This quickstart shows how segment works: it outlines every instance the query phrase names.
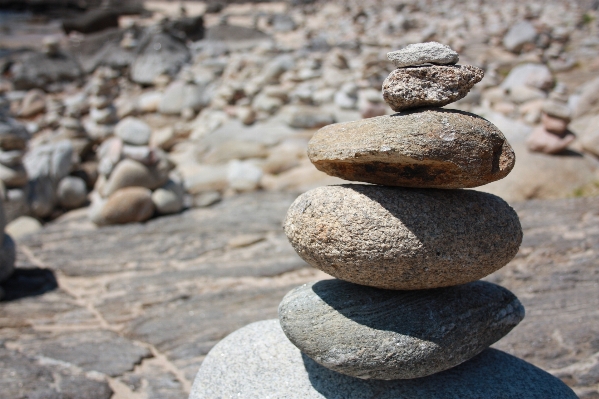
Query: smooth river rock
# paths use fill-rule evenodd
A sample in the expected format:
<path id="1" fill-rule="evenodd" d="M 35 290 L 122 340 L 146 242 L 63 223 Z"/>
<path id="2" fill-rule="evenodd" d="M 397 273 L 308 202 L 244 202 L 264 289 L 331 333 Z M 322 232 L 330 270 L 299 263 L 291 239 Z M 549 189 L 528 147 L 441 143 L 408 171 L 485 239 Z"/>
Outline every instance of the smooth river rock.
<path id="1" fill-rule="evenodd" d="M 148 189 L 141 187 L 127 187 L 118 190 L 110 196 L 102 207 L 99 220 L 101 224 L 120 224 L 138 222 L 142 222 L 150 218 L 153 214 L 155 209 L 152 200 L 152 192 Z"/>
<path id="2" fill-rule="evenodd" d="M 279 307 L 279 317 L 282 329 L 293 344 L 318 363 L 332 370 L 358 378 L 387 380 L 420 378 L 449 369 L 473 357 L 507 334 L 524 318 L 524 309 L 516 297 L 506 289 L 488 282 L 479 281 L 457 286 L 427 290 L 405 291 L 379 289 L 337 280 L 324 280 L 295 288 L 284 297 Z"/>
<path id="3" fill-rule="evenodd" d="M 516 255 L 522 239 L 522 230 L 517 214 L 507 203 L 497 196 L 471 190 L 448 190 L 401 188 L 354 184 L 348 185 L 318 187 L 299 196 L 289 208 L 284 225 L 285 233 L 297 253 L 309 264 L 337 278 L 359 284 L 388 289 L 423 289 L 457 285 L 477 280 L 503 267 Z"/>
<path id="4" fill-rule="evenodd" d="M 243 398 L 248 399 L 281 398 L 326 399 L 452 399 L 575 399 L 576 395 L 563 382 L 531 364 L 498 350 L 488 349 L 470 360 L 452 369 L 426 377 L 408 380 L 364 380 L 344 375 L 323 367 L 305 355 L 288 340 L 281 329 L 278 320 L 267 320 L 248 325 L 226 337 L 209 352 L 196 376 L 189 399 Z"/>
<path id="5" fill-rule="evenodd" d="M 471 188 L 501 179 L 509 174 L 515 163 L 514 152 L 502 133 L 492 123 L 476 115 L 460 111 L 433 108 L 330 125 L 318 130 L 308 144 L 308 156 L 316 168 L 330 175 L 348 180 L 395 186 L 437 188 Z"/>
<path id="6" fill-rule="evenodd" d="M 383 96 L 385 100 L 394 111 L 400 111 L 413 108 L 431 106 L 440 107 L 456 101 L 466 96 L 472 87 L 482 79 L 484 75 L 483 70 L 475 66 L 465 65 L 439 66 L 432 65 L 426 66 L 401 68 L 393 70 L 383 83 Z"/>
<path id="7" fill-rule="evenodd" d="M 455 64 L 459 61 L 459 56 L 457 52 L 453 50 L 448 46 L 437 42 L 428 42 L 422 43 L 411 44 L 400 50 L 387 53 L 388 59 L 394 63 L 396 67 L 401 68 L 399 67 L 415 66 L 427 63 L 438 64 Z"/>

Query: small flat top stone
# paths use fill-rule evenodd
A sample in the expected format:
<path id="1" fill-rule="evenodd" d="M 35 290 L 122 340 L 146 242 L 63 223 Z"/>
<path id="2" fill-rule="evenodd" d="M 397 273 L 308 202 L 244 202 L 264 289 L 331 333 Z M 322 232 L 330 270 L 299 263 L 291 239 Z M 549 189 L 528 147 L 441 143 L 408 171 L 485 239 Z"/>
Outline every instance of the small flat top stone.
<path id="1" fill-rule="evenodd" d="M 428 42 L 422 43 L 411 44 L 404 48 L 396 51 L 387 53 L 388 59 L 394 63 L 399 68 L 404 67 L 421 65 L 426 63 L 437 64 L 455 64 L 459 61 L 459 56 L 457 52 L 453 50 L 448 46 L 437 42 Z"/>
<path id="2" fill-rule="evenodd" d="M 446 399 L 450 398 L 471 399 L 573 399 L 577 397 L 572 390 L 557 378 L 522 360 L 498 350 L 488 349 L 472 359 L 452 369 L 426 377 L 416 379 L 387 381 L 375 380 L 365 380 L 343 375 L 323 367 L 301 353 L 285 336 L 277 320 L 268 320 L 251 324 L 231 334 L 214 347 L 206 357 L 195 379 L 189 399 L 243 398 L 248 399 L 282 398 L 323 399 L 341 398 L 346 399 Z"/>

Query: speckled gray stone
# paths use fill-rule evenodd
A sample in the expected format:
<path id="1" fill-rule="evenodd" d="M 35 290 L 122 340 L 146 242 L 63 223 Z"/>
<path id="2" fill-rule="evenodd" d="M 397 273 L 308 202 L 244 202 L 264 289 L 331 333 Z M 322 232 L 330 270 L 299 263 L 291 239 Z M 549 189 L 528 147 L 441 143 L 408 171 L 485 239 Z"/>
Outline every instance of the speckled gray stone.
<path id="1" fill-rule="evenodd" d="M 425 399 L 575 399 L 576 395 L 561 381 L 533 365 L 498 350 L 488 349 L 472 359 L 452 369 L 419 379 L 386 381 L 376 380 L 364 380 L 346 376 L 325 368 L 300 352 L 284 335 L 277 320 L 268 320 L 251 324 L 231 334 L 215 346 L 206 357 L 195 379 L 189 399 L 222 399 L 226 398 L 265 399 Z"/>
<path id="2" fill-rule="evenodd" d="M 396 186 L 432 188 L 467 188 L 479 186 L 501 179 L 509 174 L 515 163 L 514 151 L 500 131 L 490 122 L 476 115 L 461 111 L 432 108 L 325 126 L 315 133 L 308 145 L 308 156 L 316 168 L 330 175 L 349 180 Z"/>
<path id="3" fill-rule="evenodd" d="M 388 59 L 394 63 L 396 67 L 401 68 L 399 67 L 415 66 L 427 63 L 438 64 L 456 64 L 459 59 L 458 53 L 453 50 L 448 46 L 437 42 L 427 42 L 425 43 L 421 43 L 411 44 L 400 50 L 387 53 Z"/>
<path id="4" fill-rule="evenodd" d="M 438 66 L 432 65 L 428 66 L 400 68 L 392 71 L 383 83 L 382 91 L 384 99 L 394 111 L 401 111 L 413 108 L 431 106 L 440 107 L 456 101 L 466 96 L 470 89 L 484 77 L 483 69 L 468 65 Z"/>
<path id="5" fill-rule="evenodd" d="M 348 185 L 319 187 L 300 195 L 289 208 L 284 225 L 285 232 L 296 252 L 309 264 L 337 278 L 359 284 L 389 289 L 425 289 L 461 284 L 477 280 L 501 268 L 515 256 L 522 239 L 522 231 L 517 214 L 507 203 L 497 196 L 472 190 L 417 189 L 354 184 Z"/>
<path id="6" fill-rule="evenodd" d="M 338 372 L 358 378 L 392 380 L 424 377 L 454 367 L 478 354 L 512 330 L 524 318 L 524 309 L 516 297 L 506 289 L 491 283 L 479 281 L 457 286 L 428 290 L 402 291 L 373 288 L 337 280 L 325 280 L 314 283 L 305 284 L 289 292 L 283 299 L 279 307 L 279 317 L 282 328 L 288 338 L 304 353 L 321 365 Z"/>

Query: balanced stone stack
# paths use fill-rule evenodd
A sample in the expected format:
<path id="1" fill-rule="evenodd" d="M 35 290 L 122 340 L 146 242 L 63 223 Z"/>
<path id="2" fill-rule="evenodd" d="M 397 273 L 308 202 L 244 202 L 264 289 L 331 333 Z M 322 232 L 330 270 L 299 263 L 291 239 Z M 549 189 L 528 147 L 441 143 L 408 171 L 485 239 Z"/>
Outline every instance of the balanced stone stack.
<path id="1" fill-rule="evenodd" d="M 517 214 L 505 201 L 493 195 L 466 189 L 504 178 L 514 166 L 514 152 L 500 131 L 487 120 L 469 113 L 438 108 L 464 97 L 472 86 L 483 78 L 479 67 L 455 65 L 459 54 L 438 43 L 423 43 L 388 54 L 398 67 L 383 83 L 383 97 L 398 114 L 327 126 L 318 131 L 309 143 L 308 155 L 317 168 L 339 178 L 374 183 L 321 187 L 301 195 L 289 208 L 284 229 L 295 250 L 309 264 L 337 278 L 304 285 L 289 292 L 279 305 L 279 319 L 251 324 L 225 338 L 208 354 L 196 378 L 190 398 L 206 398 L 576 398 L 573 392 L 561 381 L 527 363 L 502 352 L 487 348 L 514 328 L 524 318 L 524 307 L 508 289 L 479 279 L 503 267 L 516 255 L 523 236 Z"/>

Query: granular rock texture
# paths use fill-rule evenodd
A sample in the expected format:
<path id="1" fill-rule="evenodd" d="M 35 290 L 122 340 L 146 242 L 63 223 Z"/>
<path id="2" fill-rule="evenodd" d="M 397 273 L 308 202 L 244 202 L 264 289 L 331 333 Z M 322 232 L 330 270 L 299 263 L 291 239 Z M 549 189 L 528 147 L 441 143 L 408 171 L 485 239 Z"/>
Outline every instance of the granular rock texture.
<path id="1" fill-rule="evenodd" d="M 470 89 L 483 78 L 484 73 L 482 69 L 468 65 L 440 66 L 427 66 L 400 68 L 392 71 L 383 83 L 383 98 L 395 112 L 413 108 L 429 106 L 441 107 L 456 101 L 466 96 Z"/>
<path id="2" fill-rule="evenodd" d="M 396 186 L 432 188 L 468 188 L 482 185 L 504 178 L 512 169 L 515 162 L 514 152 L 502 133 L 490 122 L 476 115 L 459 111 L 440 109 L 425 109 L 418 112 L 409 112 L 326 126 L 318 131 L 309 142 L 308 153 L 310 159 L 316 168 L 330 175 L 349 180 Z"/>
<path id="3" fill-rule="evenodd" d="M 521 227 L 516 213 L 507 203 L 497 196 L 470 190 L 445 190 L 384 187 L 371 185 L 343 185 L 316 188 L 299 196 L 289 209 L 284 226 L 285 232 L 296 252 L 309 264 L 337 278 L 359 284 L 388 289 L 426 289 L 461 284 L 477 280 L 504 266 L 516 255 L 522 239 Z"/>
<path id="4" fill-rule="evenodd" d="M 524 318 L 524 309 L 516 297 L 506 289 L 491 283 L 479 281 L 457 286 L 428 290 L 404 291 L 375 289 L 338 280 L 323 280 L 296 288 L 286 295 L 279 306 L 279 319 L 283 330 L 292 343 L 316 362 L 332 370 L 358 378 L 392 380 L 424 377 L 453 367 L 473 357 L 504 336 Z"/>
<path id="5" fill-rule="evenodd" d="M 399 67 L 415 66 L 427 63 L 438 64 L 455 64 L 459 61 L 459 56 L 457 52 L 453 50 L 448 46 L 437 42 L 429 42 L 425 43 L 421 43 L 411 44 L 400 50 L 387 53 L 388 59 L 394 63 L 396 67 L 401 68 Z"/>
<path id="6" fill-rule="evenodd" d="M 337 373 L 320 365 L 305 355 L 287 339 L 276 320 L 268 320 L 251 324 L 231 334 L 216 345 L 207 356 L 196 377 L 189 399 L 210 399 L 239 397 L 246 399 L 285 398 L 320 399 L 446 399 L 450 398 L 473 399 L 576 399 L 576 395 L 563 382 L 540 369 L 515 357 L 494 349 L 488 349 L 470 360 L 452 369 L 426 377 L 416 379 L 387 381 L 375 380 L 364 380 Z"/>

